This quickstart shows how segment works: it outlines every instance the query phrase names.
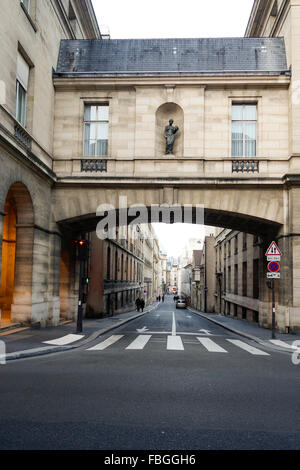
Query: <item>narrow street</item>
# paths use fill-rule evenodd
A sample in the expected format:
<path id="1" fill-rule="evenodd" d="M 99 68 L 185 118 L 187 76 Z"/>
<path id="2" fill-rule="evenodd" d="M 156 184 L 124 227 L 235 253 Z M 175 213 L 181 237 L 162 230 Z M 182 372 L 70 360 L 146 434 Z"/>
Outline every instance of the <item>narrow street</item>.
<path id="1" fill-rule="evenodd" d="M 290 355 L 278 352 L 233 334 L 186 309 L 176 310 L 172 296 L 167 296 L 157 309 L 106 334 L 78 349 L 42 357 L 9 362 L 0 368 L 1 389 L 0 394 L 0 449 L 7 449 L 178 449 L 300 449 L 300 409 L 298 393 L 300 378 L 299 367 L 292 364 Z"/>

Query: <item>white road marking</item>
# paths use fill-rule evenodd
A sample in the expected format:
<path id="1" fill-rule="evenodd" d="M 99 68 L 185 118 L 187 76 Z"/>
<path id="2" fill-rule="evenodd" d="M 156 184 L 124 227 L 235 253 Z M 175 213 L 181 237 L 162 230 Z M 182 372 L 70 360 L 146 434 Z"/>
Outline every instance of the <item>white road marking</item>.
<path id="1" fill-rule="evenodd" d="M 111 336 L 105 340 L 103 342 L 99 343 L 91 348 L 87 349 L 88 350 L 103 350 L 105 349 L 116 342 L 121 339 L 124 335 L 113 335 Z"/>
<path id="2" fill-rule="evenodd" d="M 175 314 L 176 313 L 172 312 L 172 336 L 176 336 L 176 325 Z"/>
<path id="3" fill-rule="evenodd" d="M 64 336 L 63 337 L 52 340 L 42 342 L 45 344 L 56 345 L 66 345 L 74 342 L 79 340 L 85 336 L 86 335 L 69 334 Z"/>
<path id="4" fill-rule="evenodd" d="M 176 336 L 172 335 L 173 336 L 168 336 L 167 341 L 167 349 L 170 350 L 184 350 L 184 347 L 180 336 Z"/>
<path id="5" fill-rule="evenodd" d="M 199 332 L 204 334 L 207 335 L 211 335 L 210 330 L 200 329 Z"/>
<path id="6" fill-rule="evenodd" d="M 139 333 L 143 333 L 147 331 L 148 329 L 145 325 L 143 328 L 135 330 Z"/>
<path id="7" fill-rule="evenodd" d="M 198 341 L 210 352 L 226 353 L 229 351 L 227 351 L 210 339 L 208 338 L 203 338 L 197 337 Z"/>
<path id="8" fill-rule="evenodd" d="M 272 343 L 279 346 L 292 349 L 294 350 L 298 350 L 299 348 L 295 347 L 297 346 L 291 345 L 283 341 L 279 340 L 268 340 Z"/>
<path id="9" fill-rule="evenodd" d="M 250 345 L 239 340 L 229 339 L 226 340 L 228 341 L 240 348 L 248 352 L 253 355 L 269 355 L 269 354 Z"/>
<path id="10" fill-rule="evenodd" d="M 151 335 L 140 335 L 125 349 L 138 350 L 142 350 L 151 338 Z"/>

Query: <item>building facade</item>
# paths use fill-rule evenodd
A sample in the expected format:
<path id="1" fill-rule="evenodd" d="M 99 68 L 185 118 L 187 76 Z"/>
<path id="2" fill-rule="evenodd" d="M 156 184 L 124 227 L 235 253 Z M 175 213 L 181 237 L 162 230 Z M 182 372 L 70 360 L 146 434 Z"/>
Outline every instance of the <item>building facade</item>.
<path id="1" fill-rule="evenodd" d="M 1 41 L 0 61 L 3 66 L 0 73 L 0 257 L 1 282 L 0 293 L 0 306 L 2 321 L 25 322 L 48 324 L 57 324 L 60 315 L 59 294 L 59 273 L 61 237 L 59 228 L 51 226 L 53 187 L 56 181 L 56 176 L 54 171 L 53 142 L 55 89 L 53 85 L 52 72 L 56 67 L 61 39 L 100 39 L 101 36 L 91 1 L 68 0 L 2 0 L 1 5 L 1 25 L 0 29 Z"/>
<path id="2" fill-rule="evenodd" d="M 3 0 L 1 21 L 1 62 L 8 65 L 1 70 L 1 112 L 0 190 L 1 302 L 3 314 L 14 321 L 38 322 L 55 325 L 60 320 L 60 305 L 68 306 L 72 315 L 76 317 L 76 300 L 78 292 L 78 263 L 74 260 L 72 239 L 79 234 L 95 232 L 98 220 L 97 207 L 108 205 L 119 213 L 123 208 L 119 197 L 126 198 L 126 207 L 131 214 L 137 205 L 143 210 L 159 205 L 191 208 L 190 219 L 195 222 L 199 204 L 203 209 L 203 223 L 260 237 L 262 254 L 272 239 L 276 239 L 283 254 L 281 265 L 282 278 L 278 287 L 277 323 L 280 331 L 300 329 L 300 248 L 299 237 L 300 165 L 299 50 L 300 0 L 255 0 L 245 38 L 122 40 L 101 39 L 90 1 L 35 1 Z M 266 265 L 260 255 L 259 317 L 264 325 L 270 325 L 269 291 L 264 281 Z M 145 243 L 144 288 L 148 300 L 155 298 L 152 272 L 153 254 L 150 244 Z M 166 155 L 164 129 L 171 117 L 179 128 L 172 153 Z M 173 276 L 169 285 L 179 281 Z"/>
<path id="3" fill-rule="evenodd" d="M 135 309 L 135 302 L 138 297 L 145 299 L 145 306 L 155 301 L 160 292 L 159 287 L 160 279 L 159 275 L 160 265 L 158 261 L 159 247 L 157 240 L 153 239 L 153 231 L 151 225 L 140 224 L 122 228 L 125 230 L 116 230 L 116 239 L 99 239 L 96 232 L 92 232 L 90 236 L 90 253 L 86 276 L 89 280 L 86 292 L 86 317 L 95 318 L 126 312 Z M 72 310 L 68 310 L 65 317 L 72 317 Z"/>
<path id="4" fill-rule="evenodd" d="M 212 313 L 216 311 L 216 276 L 215 253 L 215 238 L 213 234 L 209 236 L 205 236 L 202 250 L 195 250 L 193 253 L 192 280 L 192 294 L 191 303 L 193 307 L 203 312 Z"/>
<path id="5" fill-rule="evenodd" d="M 261 256 L 260 241 L 259 237 L 245 233 L 226 230 L 220 230 L 216 237 L 215 242 L 216 278 L 216 311 L 224 314 L 254 322 L 258 322 L 265 327 L 263 317 L 259 318 L 260 282 L 266 282 L 266 277 L 260 278 L 260 273 L 259 266 L 262 261 Z"/>

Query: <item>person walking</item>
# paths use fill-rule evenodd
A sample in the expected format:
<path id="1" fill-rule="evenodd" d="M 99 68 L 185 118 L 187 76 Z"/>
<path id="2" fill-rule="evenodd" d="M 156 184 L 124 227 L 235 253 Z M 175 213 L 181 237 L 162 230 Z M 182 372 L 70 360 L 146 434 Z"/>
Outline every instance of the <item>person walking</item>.
<path id="1" fill-rule="evenodd" d="M 135 302 L 136 306 L 136 310 L 139 312 L 140 311 L 141 301 L 139 297 L 138 296 Z"/>
<path id="2" fill-rule="evenodd" d="M 164 302 L 164 293 L 162 296 L 162 302 Z"/>
<path id="3" fill-rule="evenodd" d="M 159 295 L 158 300 L 160 303 L 161 299 L 161 296 Z"/>
<path id="4" fill-rule="evenodd" d="M 140 302 L 140 308 L 142 311 L 143 312 L 145 305 L 145 303 L 144 299 L 141 299 Z"/>

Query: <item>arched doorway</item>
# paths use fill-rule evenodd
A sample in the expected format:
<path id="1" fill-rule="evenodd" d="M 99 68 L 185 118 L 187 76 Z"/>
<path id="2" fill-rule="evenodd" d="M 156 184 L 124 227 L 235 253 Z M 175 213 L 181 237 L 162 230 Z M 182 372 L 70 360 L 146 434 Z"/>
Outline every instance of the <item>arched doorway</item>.
<path id="1" fill-rule="evenodd" d="M 32 201 L 29 193 L 24 184 L 17 182 L 12 185 L 8 192 L 4 206 L 5 215 L 3 225 L 1 268 L 0 298 L 1 322 L 11 322 L 30 321 L 31 313 L 32 269 L 33 259 L 34 216 Z"/>
<path id="2" fill-rule="evenodd" d="M 15 265 L 16 243 L 16 208 L 8 199 L 5 204 L 5 213 L 7 214 L 4 219 L 2 245 L 2 262 L 1 273 L 0 296 L 1 322 L 9 322 L 11 319 L 11 306 L 13 302 L 13 298 L 15 278 Z"/>

